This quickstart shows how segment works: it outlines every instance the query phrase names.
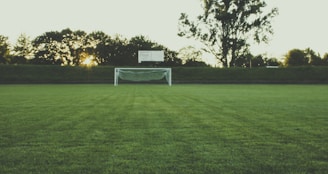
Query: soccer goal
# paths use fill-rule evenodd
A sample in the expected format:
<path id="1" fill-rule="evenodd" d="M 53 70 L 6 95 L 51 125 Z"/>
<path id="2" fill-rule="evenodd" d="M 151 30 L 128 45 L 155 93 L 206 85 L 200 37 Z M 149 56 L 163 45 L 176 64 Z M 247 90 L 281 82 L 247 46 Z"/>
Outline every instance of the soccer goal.
<path id="1" fill-rule="evenodd" d="M 173 85 L 172 84 L 172 73 L 171 68 L 115 68 L 114 71 L 114 86 L 117 86 L 119 83 L 119 79 L 136 82 L 140 82 L 157 80 L 161 80 L 165 79 L 169 86 Z"/>

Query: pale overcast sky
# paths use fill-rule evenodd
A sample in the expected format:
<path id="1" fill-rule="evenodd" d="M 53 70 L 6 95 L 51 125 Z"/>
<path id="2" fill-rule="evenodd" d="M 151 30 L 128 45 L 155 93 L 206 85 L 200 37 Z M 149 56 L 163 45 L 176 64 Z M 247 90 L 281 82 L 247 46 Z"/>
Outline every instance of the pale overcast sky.
<path id="1" fill-rule="evenodd" d="M 180 14 L 184 12 L 192 16 L 196 16 L 201 13 L 201 0 L 0 0 L 1 7 L 0 14 L 1 23 L 0 34 L 8 37 L 13 45 L 20 34 L 25 33 L 33 39 L 37 36 L 49 31 L 61 31 L 62 29 L 69 28 L 73 30 L 82 30 L 88 33 L 95 31 L 102 31 L 109 35 L 120 34 L 128 38 L 139 35 L 143 35 L 154 41 L 177 51 L 186 46 L 198 46 L 197 42 L 183 38 L 177 37 L 178 27 L 178 21 Z M 295 48 L 304 49 L 308 47 L 321 54 L 328 52 L 328 30 L 327 15 L 328 0 L 267 0 L 268 7 L 279 7 L 279 14 L 273 21 L 275 33 L 271 38 L 271 42 L 267 45 L 258 46 L 252 45 L 253 54 L 267 53 L 268 56 L 281 58 L 289 50 Z"/>

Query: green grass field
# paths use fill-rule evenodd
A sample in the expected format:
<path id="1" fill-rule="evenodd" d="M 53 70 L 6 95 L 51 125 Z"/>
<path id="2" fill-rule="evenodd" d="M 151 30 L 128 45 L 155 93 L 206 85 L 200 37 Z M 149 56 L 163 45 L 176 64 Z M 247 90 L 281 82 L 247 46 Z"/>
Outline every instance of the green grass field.
<path id="1" fill-rule="evenodd" d="M 183 173 L 328 173 L 328 85 L 174 85 L 170 87 L 163 85 L 121 85 L 117 87 L 110 85 L 0 85 L 0 173 L 61 173 Z"/>

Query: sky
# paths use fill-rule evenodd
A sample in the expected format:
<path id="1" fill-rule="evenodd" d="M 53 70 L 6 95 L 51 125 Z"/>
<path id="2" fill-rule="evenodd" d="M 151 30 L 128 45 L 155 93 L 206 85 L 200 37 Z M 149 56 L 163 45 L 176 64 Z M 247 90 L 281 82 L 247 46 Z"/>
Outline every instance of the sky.
<path id="1" fill-rule="evenodd" d="M 178 30 L 178 20 L 181 13 L 186 13 L 192 18 L 202 13 L 201 0 L 0 0 L 1 7 L 0 14 L 0 35 L 8 37 L 11 44 L 15 44 L 18 37 L 24 33 L 32 39 L 49 31 L 60 31 L 67 28 L 74 30 L 82 30 L 88 33 L 95 31 L 102 31 L 109 35 L 121 34 L 124 37 L 129 38 L 140 35 L 146 36 L 153 41 L 176 51 L 184 47 L 193 46 L 197 48 L 202 46 L 200 43 L 192 39 L 188 39 L 177 36 Z M 301 49 L 310 48 L 322 55 L 328 52 L 328 25 L 327 21 L 328 15 L 325 11 L 328 6 L 328 0 L 266 0 L 268 5 L 267 9 L 274 7 L 279 8 L 279 15 L 272 20 L 272 24 L 274 29 L 274 35 L 271 36 L 269 44 L 251 44 L 251 50 L 253 54 L 265 54 L 269 57 L 281 58 L 290 50 L 296 48 Z"/>

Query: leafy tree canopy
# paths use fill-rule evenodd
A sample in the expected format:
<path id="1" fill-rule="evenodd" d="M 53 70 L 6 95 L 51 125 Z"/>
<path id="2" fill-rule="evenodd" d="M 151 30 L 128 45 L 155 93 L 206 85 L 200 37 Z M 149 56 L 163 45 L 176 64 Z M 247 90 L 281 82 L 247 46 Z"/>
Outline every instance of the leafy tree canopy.
<path id="1" fill-rule="evenodd" d="M 7 37 L 0 35 L 0 64 L 4 64 L 9 63 L 9 56 L 10 50 L 10 46 L 8 42 L 8 37 Z"/>
<path id="2" fill-rule="evenodd" d="M 287 53 L 287 54 L 285 58 L 284 64 L 286 65 L 284 66 L 300 66 L 307 65 L 308 63 L 308 58 L 307 58 L 305 53 L 303 53 L 305 52 L 299 49 L 293 49 L 291 50 Z"/>
<path id="3" fill-rule="evenodd" d="M 268 42 L 268 34 L 272 34 L 273 30 L 270 21 L 272 18 L 278 14 L 278 9 L 276 8 L 271 9 L 268 13 L 264 13 L 264 9 L 267 4 L 262 0 L 203 0 L 202 7 L 203 5 L 203 14 L 199 15 L 195 21 L 190 20 L 187 14 L 182 13 L 179 22 L 179 36 L 196 39 L 200 41 L 206 46 L 206 50 L 214 55 L 224 67 L 236 66 L 237 58 L 247 55 L 249 52 L 249 43 L 251 38 L 258 43 L 263 42 Z"/>
<path id="4" fill-rule="evenodd" d="M 316 66 L 328 65 L 326 62 L 327 62 L 327 52 L 321 59 L 320 55 L 310 48 L 307 48 L 303 50 L 299 49 L 293 49 L 288 52 L 285 56 L 284 61 L 284 65 L 288 67 L 289 66 L 303 66 L 307 65 Z"/>
<path id="5" fill-rule="evenodd" d="M 103 32 L 99 31 L 93 32 L 89 34 L 83 31 L 77 30 L 76 32 L 69 29 L 65 29 L 59 32 L 55 31 L 47 32 L 40 36 L 36 37 L 33 41 L 33 46 L 35 50 L 34 57 L 30 62 L 36 64 L 45 64 L 68 65 L 83 65 L 87 64 L 98 65 L 131 66 L 138 66 L 138 50 L 165 50 L 165 55 L 164 62 L 159 65 L 173 65 L 171 66 L 181 65 L 181 61 L 178 60 L 176 56 L 178 54 L 174 51 L 172 51 L 160 44 L 154 42 L 143 36 L 138 36 L 134 37 L 129 40 L 120 35 L 116 35 L 113 37 L 109 36 Z"/>

